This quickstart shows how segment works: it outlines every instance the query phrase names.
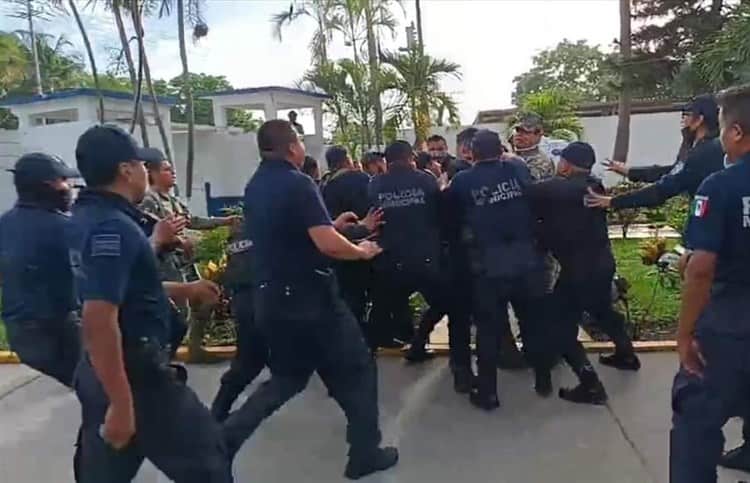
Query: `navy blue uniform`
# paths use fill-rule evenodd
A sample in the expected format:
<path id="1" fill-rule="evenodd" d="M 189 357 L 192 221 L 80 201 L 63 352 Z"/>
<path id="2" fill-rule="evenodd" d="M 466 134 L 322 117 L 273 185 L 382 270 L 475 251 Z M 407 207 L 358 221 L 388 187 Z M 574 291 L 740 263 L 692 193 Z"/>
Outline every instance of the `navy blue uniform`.
<path id="1" fill-rule="evenodd" d="M 709 301 L 697 322 L 695 336 L 706 362 L 701 379 L 681 369 L 675 377 L 672 394 L 673 421 L 670 462 L 672 483 L 712 483 L 717 481 L 716 467 L 724 445 L 722 428 L 729 417 L 747 413 L 750 385 L 750 250 L 750 155 L 746 155 L 734 165 L 707 178 L 697 191 L 686 233 L 686 243 L 689 248 L 717 254 L 717 262 Z"/>
<path id="2" fill-rule="evenodd" d="M 611 203 L 612 208 L 619 209 L 638 207 L 649 207 L 658 206 L 673 197 L 683 193 L 692 197 L 703 180 L 711 174 L 723 168 L 724 153 L 718 138 L 705 138 L 697 142 L 689 152 L 685 160 L 677 162 L 667 174 L 663 176 L 654 184 L 634 192 L 615 197 Z"/>
<path id="3" fill-rule="evenodd" d="M 474 278 L 474 313 L 478 331 L 477 345 L 480 393 L 489 396 L 496 395 L 496 368 L 498 360 L 498 344 L 500 328 L 508 322 L 507 306 L 511 301 L 522 323 L 521 331 L 527 356 L 532 364 L 537 367 L 547 364 L 542 344 L 541 315 L 539 311 L 544 293 L 544 274 L 543 255 L 536 246 L 534 228 L 535 223 L 524 187 L 532 181 L 528 168 L 517 159 L 480 161 L 469 170 L 459 173 L 449 188 L 451 203 L 458 208 L 457 221 L 463 242 L 467 248 L 470 268 Z"/>
<path id="4" fill-rule="evenodd" d="M 416 292 L 421 293 L 429 305 L 412 342 L 413 347 L 424 347 L 431 331 L 448 310 L 447 295 L 447 275 L 442 263 L 441 194 L 435 176 L 406 166 L 390 164 L 388 172 L 373 179 L 369 190 L 370 202 L 375 207 L 383 209 L 385 223 L 381 229 L 379 243 L 385 252 L 374 262 L 377 279 L 373 317 L 383 337 L 392 333 L 393 327 L 387 327 L 388 315 L 394 313 L 400 302 Z"/>
<path id="5" fill-rule="evenodd" d="M 232 482 L 230 463 L 220 428 L 192 390 L 188 388 L 169 365 L 170 313 L 167 297 L 162 287 L 156 257 L 140 223 L 142 216 L 132 204 L 117 194 L 89 191 L 81 194 L 74 209 L 70 234 L 70 257 L 82 301 L 105 301 L 119 306 L 119 323 L 122 339 L 124 362 L 133 397 L 136 423 L 136 438 L 125 450 L 113 451 L 98 434 L 108 406 L 107 397 L 88 357 L 84 357 L 79 367 L 74 387 L 82 406 L 82 435 L 81 482 L 131 482 L 145 457 L 175 482 Z"/>
<path id="6" fill-rule="evenodd" d="M 271 379 L 256 390 L 239 410 L 231 414 L 227 420 L 230 451 L 236 452 L 263 420 L 304 389 L 313 373 L 317 372 L 333 397 L 345 412 L 348 420 L 347 438 L 352 454 L 363 453 L 376 449 L 380 441 L 375 368 L 357 322 L 339 295 L 330 260 L 317 249 L 308 233 L 308 229 L 332 224 L 319 191 L 314 182 L 288 161 L 276 159 L 264 159 L 246 187 L 244 201 L 244 214 L 248 238 L 254 241 L 253 273 L 255 320 L 270 348 L 269 364 Z"/>
<path id="7" fill-rule="evenodd" d="M 370 178 L 365 172 L 344 169 L 333 174 L 321 188 L 323 198 L 331 217 L 335 218 L 346 212 L 353 212 L 361 219 L 366 216 L 369 208 L 368 189 Z M 367 304 L 367 294 L 371 280 L 371 266 L 369 262 L 357 261 L 339 261 L 334 265 L 342 296 L 354 315 L 364 330 Z M 349 238 L 349 234 L 344 234 Z"/>
<path id="8" fill-rule="evenodd" d="M 70 218 L 67 214 L 51 209 L 37 203 L 19 201 L 16 206 L 0 217 L 0 273 L 2 277 L 2 316 L 5 323 L 11 348 L 18 354 L 22 362 L 68 386 L 72 384 L 73 374 L 81 353 L 77 307 L 73 277 L 68 259 L 68 251 L 64 238 Z"/>

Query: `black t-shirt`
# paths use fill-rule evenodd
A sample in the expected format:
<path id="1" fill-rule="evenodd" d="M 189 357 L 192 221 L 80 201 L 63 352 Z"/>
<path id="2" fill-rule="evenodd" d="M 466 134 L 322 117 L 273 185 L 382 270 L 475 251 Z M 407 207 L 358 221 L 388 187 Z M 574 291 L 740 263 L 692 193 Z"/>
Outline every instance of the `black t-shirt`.
<path id="1" fill-rule="evenodd" d="M 352 170 L 347 170 L 333 174 L 322 187 L 322 195 L 331 217 L 335 218 L 345 212 L 350 211 L 355 213 L 358 217 L 362 218 L 366 216 L 369 208 L 368 193 L 368 185 L 371 179 L 366 173 Z"/>

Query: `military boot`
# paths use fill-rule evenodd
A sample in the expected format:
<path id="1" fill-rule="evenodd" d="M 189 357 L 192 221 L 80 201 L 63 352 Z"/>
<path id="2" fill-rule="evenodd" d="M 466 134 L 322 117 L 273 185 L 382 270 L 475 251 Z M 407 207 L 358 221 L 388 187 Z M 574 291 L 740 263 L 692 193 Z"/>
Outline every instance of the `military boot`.
<path id="1" fill-rule="evenodd" d="M 376 448 L 373 450 L 361 453 L 359 452 L 350 452 L 349 459 L 344 474 L 346 478 L 354 480 L 360 479 L 373 473 L 386 470 L 396 465 L 399 458 L 398 450 L 394 447 L 386 447 L 384 448 Z"/>

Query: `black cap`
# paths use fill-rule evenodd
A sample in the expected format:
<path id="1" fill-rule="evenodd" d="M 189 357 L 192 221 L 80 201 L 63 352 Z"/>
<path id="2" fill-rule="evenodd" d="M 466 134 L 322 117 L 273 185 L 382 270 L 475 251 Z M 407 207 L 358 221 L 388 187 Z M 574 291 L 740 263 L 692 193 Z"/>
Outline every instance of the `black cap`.
<path id="1" fill-rule="evenodd" d="M 710 94 L 698 95 L 689 103 L 683 107 L 683 113 L 691 113 L 695 115 L 702 115 L 709 126 L 718 126 L 718 120 L 719 106 L 714 96 Z"/>
<path id="2" fill-rule="evenodd" d="M 590 144 L 583 142 L 572 142 L 565 147 L 560 154 L 561 158 L 565 159 L 569 163 L 582 169 L 591 170 L 596 161 L 595 152 Z"/>
<path id="3" fill-rule="evenodd" d="M 480 159 L 489 159 L 498 157 L 502 154 L 503 150 L 502 142 L 498 133 L 494 131 L 484 129 L 478 131 L 474 136 L 472 140 L 472 151 L 480 156 Z"/>
<path id="4" fill-rule="evenodd" d="M 80 177 L 79 172 L 73 168 L 67 166 L 61 158 L 43 153 L 36 152 L 23 155 L 18 159 L 13 168 L 7 170 L 14 173 L 14 184 L 32 184 L 53 181 L 60 178 L 76 178 Z"/>
<path id="5" fill-rule="evenodd" d="M 76 157 L 78 169 L 86 182 L 93 185 L 98 184 L 103 176 L 108 176 L 115 167 L 121 163 L 131 161 L 143 161 L 153 154 L 138 146 L 137 141 L 128 133 L 117 125 L 105 124 L 91 127 L 79 137 L 76 148 Z"/>
<path id="6" fill-rule="evenodd" d="M 150 168 L 155 168 L 159 166 L 166 158 L 162 151 L 156 148 L 147 148 L 141 148 L 142 157 L 140 159 Z"/>

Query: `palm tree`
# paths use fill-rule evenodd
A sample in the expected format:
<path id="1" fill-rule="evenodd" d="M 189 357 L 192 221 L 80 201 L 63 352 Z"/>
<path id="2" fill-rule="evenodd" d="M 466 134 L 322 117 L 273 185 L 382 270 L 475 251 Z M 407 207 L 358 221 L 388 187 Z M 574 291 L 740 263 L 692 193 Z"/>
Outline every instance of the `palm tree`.
<path id="1" fill-rule="evenodd" d="M 314 64 L 322 64 L 328 62 L 328 45 L 332 40 L 334 17 L 334 0 L 301 0 L 292 2 L 289 8 L 272 16 L 271 21 L 274 26 L 274 36 L 277 40 L 282 41 L 282 29 L 302 17 L 312 18 L 316 23 L 317 27 L 309 46 Z"/>
<path id="2" fill-rule="evenodd" d="M 427 55 L 421 55 L 418 50 L 414 49 L 405 54 L 384 54 L 383 62 L 390 66 L 394 75 L 388 84 L 384 84 L 385 88 L 392 89 L 400 94 L 401 100 L 397 109 L 403 117 L 410 118 L 418 142 L 425 140 L 429 133 L 434 112 L 447 112 L 449 121 L 454 124 L 458 122 L 458 110 L 455 101 L 446 93 L 441 90 L 440 81 L 447 77 L 461 78 L 460 65 L 444 59 L 437 59 Z"/>
<path id="3" fill-rule="evenodd" d="M 421 53 L 424 54 L 424 44 L 422 24 L 422 15 L 421 4 L 420 0 L 415 0 L 416 16 L 418 39 L 419 46 L 418 47 Z"/>
<path id="4" fill-rule="evenodd" d="M 576 105 L 575 98 L 570 96 L 565 90 L 553 88 L 524 95 L 520 100 L 518 112 L 507 122 L 509 126 L 515 125 L 517 118 L 526 113 L 534 113 L 542 117 L 544 131 L 554 138 L 567 139 L 571 137 L 564 132 L 572 133 L 577 139 L 583 135 L 583 127 L 576 114 Z"/>
<path id="5" fill-rule="evenodd" d="M 44 94 L 40 62 L 36 43 L 37 35 L 35 30 L 34 19 L 39 17 L 44 18 L 49 14 L 48 7 L 50 6 L 45 3 L 35 6 L 31 0 L 9 0 L 14 4 L 18 5 L 18 10 L 11 13 L 12 17 L 23 19 L 27 21 L 29 37 L 29 49 L 32 55 L 35 83 L 34 85 L 36 93 L 40 96 Z"/>
<path id="6" fill-rule="evenodd" d="M 723 88 L 733 84 L 750 82 L 750 4 L 743 2 L 736 7 L 728 21 L 696 59 L 697 65 L 702 77 L 713 87 L 717 89 Z"/>
<path id="7" fill-rule="evenodd" d="M 630 136 L 631 98 L 631 82 L 630 75 L 631 69 L 630 64 L 631 56 L 631 9 L 630 0 L 620 0 L 620 47 L 621 89 L 618 110 L 618 120 L 615 143 L 613 151 L 613 159 L 619 160 L 625 162 L 628 156 Z"/>
<path id="8" fill-rule="evenodd" d="M 32 0 L 26 0 L 26 12 L 28 21 L 28 25 L 31 42 L 31 48 L 33 56 L 35 71 L 35 76 L 37 91 L 37 95 L 43 95 L 43 91 L 41 77 L 41 73 L 37 49 L 37 47 L 34 39 L 36 38 L 35 34 L 33 17 Z"/>
<path id="9" fill-rule="evenodd" d="M 24 80 L 28 64 L 24 52 L 24 50 L 18 39 L 14 35 L 6 33 L 0 33 L 0 96 L 4 96 L 12 86 L 20 84 Z"/>
<path id="10" fill-rule="evenodd" d="M 104 102 L 100 86 L 98 72 L 92 47 L 87 33 L 74 0 L 68 0 L 68 5 L 74 17 L 82 37 L 91 68 L 98 99 L 99 108 L 98 113 L 98 119 L 100 124 L 104 122 Z"/>

